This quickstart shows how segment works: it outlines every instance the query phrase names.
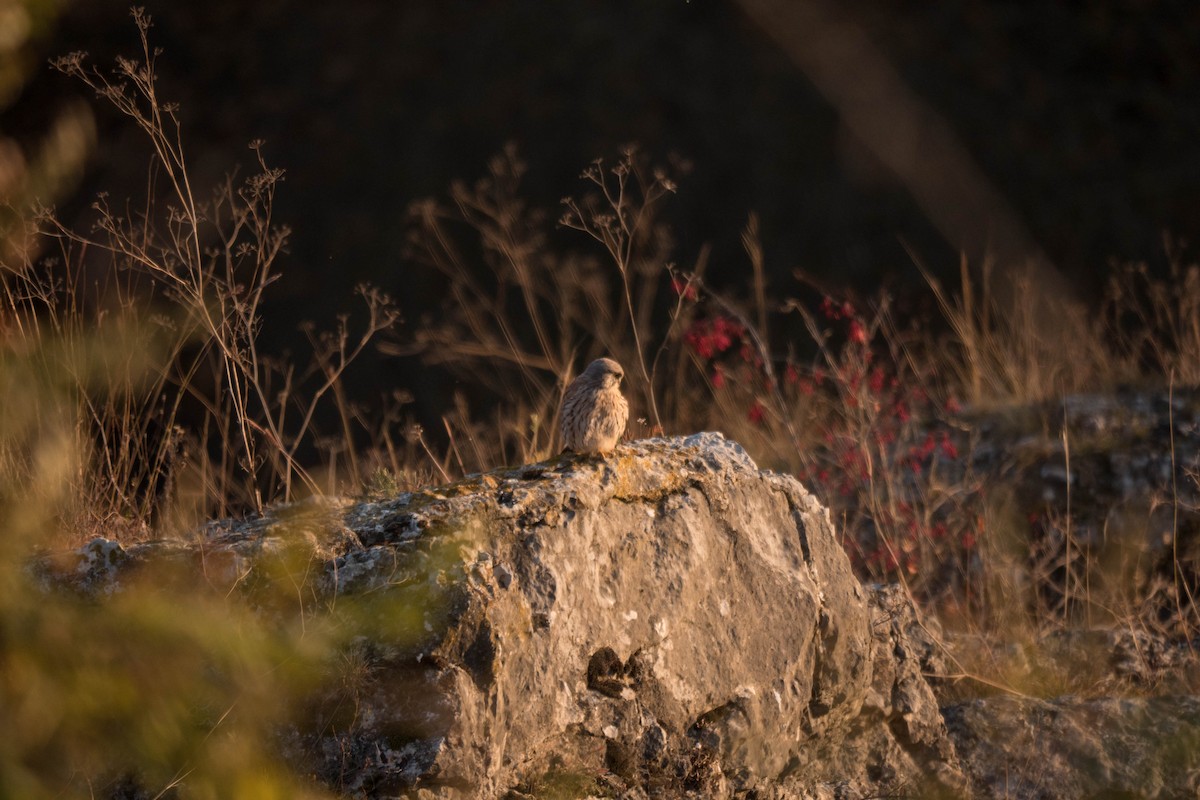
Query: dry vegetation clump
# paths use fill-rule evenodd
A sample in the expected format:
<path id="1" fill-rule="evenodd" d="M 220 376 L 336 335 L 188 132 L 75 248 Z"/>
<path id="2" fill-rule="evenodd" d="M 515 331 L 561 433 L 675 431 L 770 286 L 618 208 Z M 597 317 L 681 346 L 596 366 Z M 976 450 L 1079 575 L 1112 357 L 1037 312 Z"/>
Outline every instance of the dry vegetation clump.
<path id="1" fill-rule="evenodd" d="M 450 279 L 453 301 L 442 324 L 429 326 L 414 347 L 465 376 L 483 376 L 511 412 L 488 421 L 494 449 L 471 452 L 472 470 L 544 457 L 555 452 L 556 408 L 572 366 L 607 353 L 626 363 L 638 436 L 717 428 L 738 441 L 764 466 L 793 473 L 814 490 L 840 520 L 847 552 L 863 579 L 900 582 L 951 629 L 968 632 L 973 643 L 991 639 L 1037 642 L 1050 633 L 1084 626 L 1143 631 L 1183 645 L 1198 635 L 1197 565 L 1192 545 L 1183 546 L 1192 492 L 1159 497 L 1155 507 L 1135 507 L 1099 493 L 1060 494 L 1053 500 L 1018 490 L 1036 465 L 1040 482 L 1070 464 L 1072 447 L 1107 453 L 1104 442 L 1073 427 L 1057 412 L 1070 398 L 1137 385 L 1152 394 L 1195 382 L 1186 369 L 1200 354 L 1192 310 L 1200 299 L 1199 268 L 1176 266 L 1168 280 L 1152 279 L 1144 268 L 1118 273 L 1101 309 L 1063 298 L 1048 321 L 1035 271 L 961 266 L 960 287 L 953 293 L 926 275 L 943 320 L 900 320 L 888 295 L 863 300 L 812 292 L 802 279 L 789 298 L 768 284 L 755 219 L 750 218 L 743 235 L 750 278 L 741 298 L 715 290 L 705 281 L 705 252 L 685 271 L 670 261 L 672 242 L 655 217 L 675 181 L 631 149 L 612 164 L 597 160 L 583 175 L 584 196 L 565 198 L 561 226 L 585 233 L 573 246 L 555 247 L 546 213 L 525 206 L 516 184 L 524 167 L 510 149 L 475 188 L 454 187 L 452 208 L 429 202 L 417 207 L 412 247 Z M 1164 502 L 1178 512 L 1167 553 L 1151 545 Z M 483 433 L 458 409 L 446 428 L 477 444 Z M 1175 482 L 1194 484 L 1196 452 L 1171 463 Z M 1027 464 L 1007 451 L 1046 451 Z M 989 683 L 1017 687 L 1011 675 Z"/>
<path id="2" fill-rule="evenodd" d="M 482 425 L 472 422 L 461 396 L 443 422 L 449 435 L 448 455 L 461 469 L 474 470 L 541 459 L 557 453 L 558 406 L 576 365 L 605 354 L 617 359 L 631 376 L 632 430 L 642 435 L 661 430 L 674 409 L 659 405 L 678 395 L 679 384 L 663 386 L 664 375 L 675 374 L 678 363 L 664 364 L 665 338 L 677 330 L 683 303 L 677 303 L 663 334 L 658 331 L 659 293 L 671 266 L 667 261 L 671 243 L 667 229 L 656 220 L 659 206 L 676 187 L 664 171 L 647 169 L 644 158 L 629 148 L 613 166 L 597 160 L 582 175 L 591 191 L 579 199 L 567 199 L 559 224 L 581 231 L 601 246 L 605 261 L 591 253 L 558 252 L 549 246 L 552 215 L 528 207 L 519 194 L 519 181 L 526 167 L 511 147 L 491 162 L 488 175 L 473 186 L 454 185 L 449 206 L 432 200 L 415 204 L 411 211 L 410 256 L 445 275 L 449 288 L 443 317 L 427 320 L 404 351 L 421 353 L 429 364 L 445 365 L 503 400 L 504 413 Z"/>
<path id="3" fill-rule="evenodd" d="M 252 573 L 218 576 L 201 569 L 163 567 L 152 576 L 131 577 L 104 603 L 66 589 L 47 591 L 36 567 L 54 559 L 35 555 L 100 535 L 127 541 L 191 526 L 209 515 L 261 508 L 263 504 L 329 488 L 299 458 L 318 436 L 314 409 L 326 402 L 342 412 L 344 439 L 357 419 L 339 391 L 341 376 L 374 335 L 395 321 L 395 311 L 383 295 L 365 288 L 366 319 L 313 338 L 312 366 L 300 370 L 258 352 L 262 301 L 289 233 L 272 220 L 272 200 L 282 173 L 266 165 L 257 149 L 259 171 L 243 181 L 230 180 L 202 200 L 192 193 L 173 109 L 157 98 L 148 17 L 134 11 L 144 50 L 140 60 L 121 60 L 111 75 L 92 68 L 77 54 L 57 63 L 133 120 L 153 146 L 152 180 L 171 187 L 169 207 L 96 201 L 94 227 L 85 233 L 71 230 L 44 211 L 35 220 L 42 257 L 18 247 L 19 260 L 0 263 L 0 549 L 0 726 L 0 796 L 27 798 L 98 797 L 329 797 L 331 792 L 284 758 L 281 735 L 312 730 L 338 735 L 349 726 L 339 708 L 353 702 L 354 665 L 340 655 L 387 619 L 381 638 L 403 643 L 420 634 L 420 613 L 439 602 L 434 596 L 327 607 L 314 599 L 311 553 L 289 552 L 263 558 Z M 350 452 L 338 466 L 356 476 L 367 467 Z"/>
<path id="4" fill-rule="evenodd" d="M 291 233 L 273 217 L 274 196 L 284 172 L 267 164 L 259 143 L 253 144 L 255 171 L 243 180 L 231 178 L 204 195 L 191 183 L 174 106 L 158 97 L 149 16 L 135 10 L 143 50 L 139 59 L 119 59 L 112 73 L 92 66 L 78 53 L 56 60 L 55 67 L 85 84 L 135 124 L 153 152 L 145 201 L 118 203 L 100 195 L 90 231 L 73 231 L 44 209 L 36 218 L 41 256 L 3 265 L 3 343 L 7 352 L 40 352 L 47 372 L 71 384 L 75 404 L 74 443 L 88 458 L 76 477 L 73 508 L 63 509 L 62 528 L 81 538 L 94 534 L 137 536 L 150 528 L 186 528 L 207 517 L 263 508 L 264 504 L 340 488 L 312 469 L 313 453 L 340 456 L 339 477 L 362 485 L 369 477 L 371 457 L 359 452 L 365 420 L 342 392 L 342 377 L 374 338 L 397 322 L 398 312 L 387 296 L 370 286 L 359 286 L 365 313 L 353 323 L 343 317 L 330 332 L 305 329 L 311 346 L 307 364 L 284 361 L 259 351 L 263 300 L 279 276 L 275 267 Z M 73 374 L 67 359 L 120 334 L 128 345 L 106 355 L 98 382 Z M 332 409 L 340 427 L 321 431 L 314 420 L 323 406 Z M 155 186 L 166 186 L 169 200 L 160 206 L 151 202 Z M 28 467 L 17 454 L 4 454 L 17 474 Z M 373 440 L 394 446 L 395 437 L 379 436 Z"/>

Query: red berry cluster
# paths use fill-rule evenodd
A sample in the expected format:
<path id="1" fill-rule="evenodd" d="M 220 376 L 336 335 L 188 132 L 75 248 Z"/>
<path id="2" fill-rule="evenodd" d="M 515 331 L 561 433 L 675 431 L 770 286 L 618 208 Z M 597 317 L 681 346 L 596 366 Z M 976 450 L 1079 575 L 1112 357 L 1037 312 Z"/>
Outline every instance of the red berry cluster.
<path id="1" fill-rule="evenodd" d="M 692 323 L 684 336 L 685 342 L 697 355 L 704 359 L 710 359 L 729 350 L 735 342 L 740 342 L 745 333 L 745 327 L 730 317 L 721 316 L 711 319 L 699 319 Z"/>
<path id="2" fill-rule="evenodd" d="M 757 391 L 768 392 L 773 386 L 758 350 L 749 339 L 745 325 L 731 317 L 723 315 L 695 320 L 684 334 L 685 345 L 698 357 L 708 363 L 707 369 L 710 385 L 715 390 L 723 390 L 732 378 L 741 389 L 750 393 L 746 416 L 751 423 L 762 424 L 766 418 L 766 406 Z"/>
<path id="3" fill-rule="evenodd" d="M 905 579 L 915 591 L 932 591 L 950 575 L 970 569 L 981 524 L 978 487 L 947 492 L 944 487 L 966 477 L 969 470 L 960 457 L 960 443 L 938 420 L 962 410 L 953 398 L 938 404 L 923 387 L 924 381 L 882 338 L 879 321 L 868 322 L 852 304 L 825 297 L 816 308 L 824 327 L 818 362 L 808 367 L 788 358 L 771 373 L 742 322 L 725 315 L 694 319 L 684 334 L 684 343 L 703 364 L 712 388 L 725 403 L 744 403 L 746 417 L 778 446 L 781 419 L 770 408 L 792 416 L 792 428 L 814 435 L 796 443 L 797 472 L 843 522 L 846 548 L 856 569 L 871 580 Z M 776 386 L 771 374 L 781 377 Z"/>

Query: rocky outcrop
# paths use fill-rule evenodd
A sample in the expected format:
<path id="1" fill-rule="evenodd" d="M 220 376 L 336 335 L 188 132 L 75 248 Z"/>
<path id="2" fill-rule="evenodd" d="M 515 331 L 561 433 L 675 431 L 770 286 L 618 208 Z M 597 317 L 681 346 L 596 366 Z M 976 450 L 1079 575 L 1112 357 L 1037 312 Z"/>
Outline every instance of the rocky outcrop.
<path id="1" fill-rule="evenodd" d="M 123 575 L 158 560 L 201 563 L 206 575 L 245 583 L 266 554 L 299 552 L 309 561 L 307 591 L 327 601 L 393 597 L 379 614 L 418 619 L 417 635 L 371 636 L 356 642 L 357 654 L 372 676 L 358 694 L 352 721 L 300 727 L 284 738 L 287 751 L 344 793 L 375 798 L 409 793 L 486 797 L 537 795 L 566 782 L 583 794 L 725 797 L 755 792 L 761 797 L 846 797 L 932 784 L 953 790 L 960 782 L 954 750 L 923 672 L 938 671 L 936 649 L 898 589 L 864 589 L 853 576 L 826 511 L 794 478 L 760 471 L 740 447 L 716 434 L 624 444 L 608 459 L 563 457 L 381 502 L 323 504 L 280 509 L 254 520 L 213 524 L 198 543 L 149 543 L 126 549 L 101 539 L 82 549 L 73 562 L 41 565 L 43 577 L 90 593 L 119 591 Z"/>
<path id="2" fill-rule="evenodd" d="M 1048 514 L 1066 516 L 1068 499 L 1074 536 L 1090 547 L 1098 547 L 1116 534 L 1127 534 L 1157 556 L 1170 541 L 1171 531 L 1181 528 L 1190 548 L 1200 521 L 1200 483 L 1193 479 L 1200 464 L 1200 392 L 1193 387 L 1171 390 L 1128 389 L 1109 394 L 1071 395 L 1056 402 L 963 414 L 962 425 L 973 432 L 973 439 L 959 435 L 959 447 L 971 453 L 970 468 L 1011 489 L 1021 511 L 1041 516 Z"/>
<path id="3" fill-rule="evenodd" d="M 946 710 L 946 717 L 971 782 L 975 798 L 1040 798 L 1044 800 L 1083 800 L 1096 797 L 1177 798 L 1200 796 L 1200 698 L 1186 697 L 1084 699 L 1070 696 L 1052 700 L 999 696 L 954 705 Z"/>
<path id="4" fill-rule="evenodd" d="M 1200 791 L 1200 700 L 1193 694 L 1200 668 L 1195 655 L 1198 642 L 1180 642 L 1143 629 L 1131 628 L 1050 630 L 1036 640 L 1003 644 L 982 639 L 969 642 L 959 633 L 951 647 L 958 652 L 973 648 L 1002 654 L 1011 674 L 1052 676 L 1061 695 L 1049 698 L 1010 693 L 964 700 L 960 697 L 941 710 L 975 798 L 1037 797 L 1046 800 L 1080 800 L 1097 797 L 1161 798 L 1196 797 Z"/>

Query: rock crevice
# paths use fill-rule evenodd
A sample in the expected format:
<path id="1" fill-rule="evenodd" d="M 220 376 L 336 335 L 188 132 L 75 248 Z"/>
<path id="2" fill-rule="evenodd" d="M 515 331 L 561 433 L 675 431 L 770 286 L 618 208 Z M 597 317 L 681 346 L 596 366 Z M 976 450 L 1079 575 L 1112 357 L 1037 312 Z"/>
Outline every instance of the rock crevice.
<path id="1" fill-rule="evenodd" d="M 316 754 L 341 789 L 372 798 L 424 791 L 487 798 L 528 791 L 549 774 L 577 773 L 615 795 L 724 797 L 754 792 L 763 797 L 851 796 L 918 784 L 933 777 L 943 787 L 959 786 L 954 750 L 910 644 L 912 608 L 895 590 L 866 589 L 854 578 L 825 510 L 795 479 L 761 471 L 738 445 L 712 433 L 621 445 L 609 459 L 564 457 L 378 503 L 326 503 L 273 511 L 262 519 L 212 524 L 195 552 L 239 575 L 257 556 L 304 544 L 321 575 L 313 591 L 329 598 L 394 595 L 425 629 L 418 643 L 372 642 L 369 661 L 376 678 L 353 727 L 298 735 L 297 750 Z M 111 592 L 128 566 L 153 558 L 153 544 L 106 555 L 98 544 L 75 582 Z"/>

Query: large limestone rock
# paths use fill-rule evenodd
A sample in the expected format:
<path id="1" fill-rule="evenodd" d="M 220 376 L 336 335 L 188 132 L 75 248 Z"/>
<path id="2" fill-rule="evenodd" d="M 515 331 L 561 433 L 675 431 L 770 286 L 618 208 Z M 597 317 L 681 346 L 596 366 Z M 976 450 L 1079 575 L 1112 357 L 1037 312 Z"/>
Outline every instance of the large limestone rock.
<path id="1" fill-rule="evenodd" d="M 905 598 L 895 590 L 868 591 L 854 578 L 826 511 L 794 478 L 760 471 L 741 448 L 716 433 L 624 444 L 608 459 L 567 457 L 487 475 L 384 502 L 335 505 L 317 514 L 280 510 L 256 520 L 213 524 L 200 548 L 155 543 L 128 549 L 93 541 L 70 573 L 77 586 L 111 592 L 129 567 L 160 557 L 203 557 L 207 574 L 243 575 L 256 558 L 303 544 L 318 576 L 310 591 L 330 599 L 394 594 L 413 599 L 425 630 L 417 640 L 363 642 L 375 678 L 357 699 L 353 725 L 294 731 L 286 746 L 338 789 L 359 796 L 383 797 L 413 792 L 488 798 L 534 794 L 571 775 L 615 795 L 724 797 L 756 791 L 760 797 L 847 797 L 927 783 L 957 787 L 954 751 L 923 673 L 937 657 Z"/>

